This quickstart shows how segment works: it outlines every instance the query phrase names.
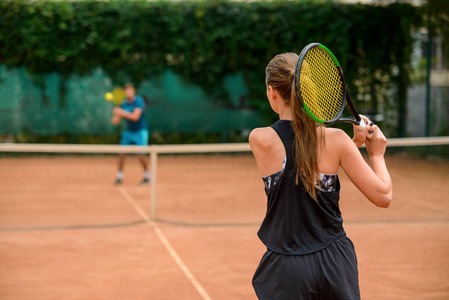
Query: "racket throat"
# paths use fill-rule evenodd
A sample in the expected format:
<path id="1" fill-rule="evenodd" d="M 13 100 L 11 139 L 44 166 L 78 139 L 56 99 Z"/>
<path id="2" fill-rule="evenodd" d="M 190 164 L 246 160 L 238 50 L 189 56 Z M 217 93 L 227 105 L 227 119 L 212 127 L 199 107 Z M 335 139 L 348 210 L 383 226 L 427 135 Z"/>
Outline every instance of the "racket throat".
<path id="1" fill-rule="evenodd" d="M 355 122 L 354 120 L 344 119 L 340 119 L 341 121 L 345 121 L 349 120 L 350 122 L 363 128 L 367 125 L 365 123 L 356 110 L 353 104 L 352 99 L 348 90 L 346 90 L 347 103 L 350 110 L 355 119 Z"/>
<path id="2" fill-rule="evenodd" d="M 352 102 L 352 97 L 351 99 L 350 93 L 347 89 L 346 91 L 347 103 L 350 110 L 352 114 L 355 118 L 357 122 L 360 122 L 361 118 L 355 108 Z"/>
<path id="3" fill-rule="evenodd" d="M 338 118 L 340 119 L 331 122 L 327 122 L 324 124 L 333 124 L 339 122 L 345 122 L 350 123 L 354 125 L 365 127 L 366 125 L 361 118 L 360 121 L 355 120 L 347 118 Z"/>

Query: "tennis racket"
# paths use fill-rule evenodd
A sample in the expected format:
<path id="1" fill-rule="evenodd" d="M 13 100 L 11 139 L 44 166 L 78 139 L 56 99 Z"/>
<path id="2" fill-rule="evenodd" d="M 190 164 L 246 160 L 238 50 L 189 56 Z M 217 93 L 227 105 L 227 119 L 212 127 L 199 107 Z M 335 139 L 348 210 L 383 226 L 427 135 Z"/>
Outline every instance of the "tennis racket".
<path id="1" fill-rule="evenodd" d="M 120 105 L 123 101 L 126 96 L 125 93 L 124 89 L 120 87 L 116 87 L 110 92 L 105 93 L 105 100 L 109 102 L 113 103 L 114 106 Z"/>
<path id="2" fill-rule="evenodd" d="M 367 126 L 357 112 L 353 104 L 345 82 L 343 72 L 338 61 L 332 52 L 326 47 L 318 43 L 311 43 L 304 48 L 301 52 L 298 59 L 295 71 L 295 84 L 298 97 L 303 110 L 313 119 L 317 122 L 324 124 L 330 124 L 341 121 L 351 123 L 363 127 Z M 341 118 L 345 105 L 346 102 L 355 119 Z"/>

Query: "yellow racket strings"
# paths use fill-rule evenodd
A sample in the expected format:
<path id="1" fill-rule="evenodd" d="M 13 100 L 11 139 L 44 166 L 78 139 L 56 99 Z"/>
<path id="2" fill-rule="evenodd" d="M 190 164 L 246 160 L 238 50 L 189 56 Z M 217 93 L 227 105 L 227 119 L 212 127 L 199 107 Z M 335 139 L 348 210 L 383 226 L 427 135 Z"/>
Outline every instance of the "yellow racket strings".
<path id="1" fill-rule="evenodd" d="M 343 104 L 344 96 L 342 79 L 331 55 L 324 49 L 320 47 L 312 47 L 306 54 L 301 66 L 300 75 L 300 89 L 306 110 L 316 118 L 323 122 L 327 121 L 331 121 L 337 118 Z"/>

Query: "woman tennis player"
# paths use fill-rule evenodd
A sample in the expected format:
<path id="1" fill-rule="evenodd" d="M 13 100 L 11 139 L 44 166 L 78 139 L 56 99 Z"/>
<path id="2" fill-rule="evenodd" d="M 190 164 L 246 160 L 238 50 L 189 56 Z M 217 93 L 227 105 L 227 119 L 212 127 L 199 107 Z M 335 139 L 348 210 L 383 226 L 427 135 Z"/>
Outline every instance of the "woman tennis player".
<path id="1" fill-rule="evenodd" d="M 259 299 L 268 300 L 317 299 L 330 300 L 343 300 L 360 299 L 358 277 L 357 260 L 353 244 L 346 235 L 342 225 L 343 220 L 339 208 L 339 197 L 340 185 L 337 173 L 340 166 L 356 186 L 371 202 L 380 207 L 388 207 L 392 199 L 392 183 L 384 159 L 387 141 L 380 129 L 363 116 L 367 125 L 364 129 L 354 127 L 355 136 L 352 140 L 342 130 L 321 127 L 303 112 L 298 101 L 294 85 L 294 74 L 298 56 L 292 52 L 275 56 L 266 67 L 267 96 L 273 110 L 279 115 L 280 120 L 270 127 L 254 129 L 250 134 L 249 141 L 263 179 L 268 200 L 267 212 L 257 236 L 268 247 L 253 277 L 253 286 Z M 367 147 L 372 169 L 365 161 L 357 148 L 364 143 Z"/>

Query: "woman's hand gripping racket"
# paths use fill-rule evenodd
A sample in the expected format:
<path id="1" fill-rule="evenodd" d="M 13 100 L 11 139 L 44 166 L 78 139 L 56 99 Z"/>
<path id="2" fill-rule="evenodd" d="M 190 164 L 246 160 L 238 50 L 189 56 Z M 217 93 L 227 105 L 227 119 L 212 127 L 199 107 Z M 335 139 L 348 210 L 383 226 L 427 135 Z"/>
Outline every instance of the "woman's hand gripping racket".
<path id="1" fill-rule="evenodd" d="M 295 84 L 297 93 L 300 103 L 307 114 L 316 121 L 323 124 L 331 124 L 339 121 L 348 122 L 364 128 L 366 127 L 366 123 L 357 112 L 353 104 L 343 76 L 343 72 L 338 61 L 331 51 L 323 45 L 316 43 L 311 43 L 304 48 L 299 56 L 295 72 Z M 347 102 L 351 112 L 355 119 L 341 118 L 346 103 Z M 373 134 L 369 131 L 368 139 Z"/>

